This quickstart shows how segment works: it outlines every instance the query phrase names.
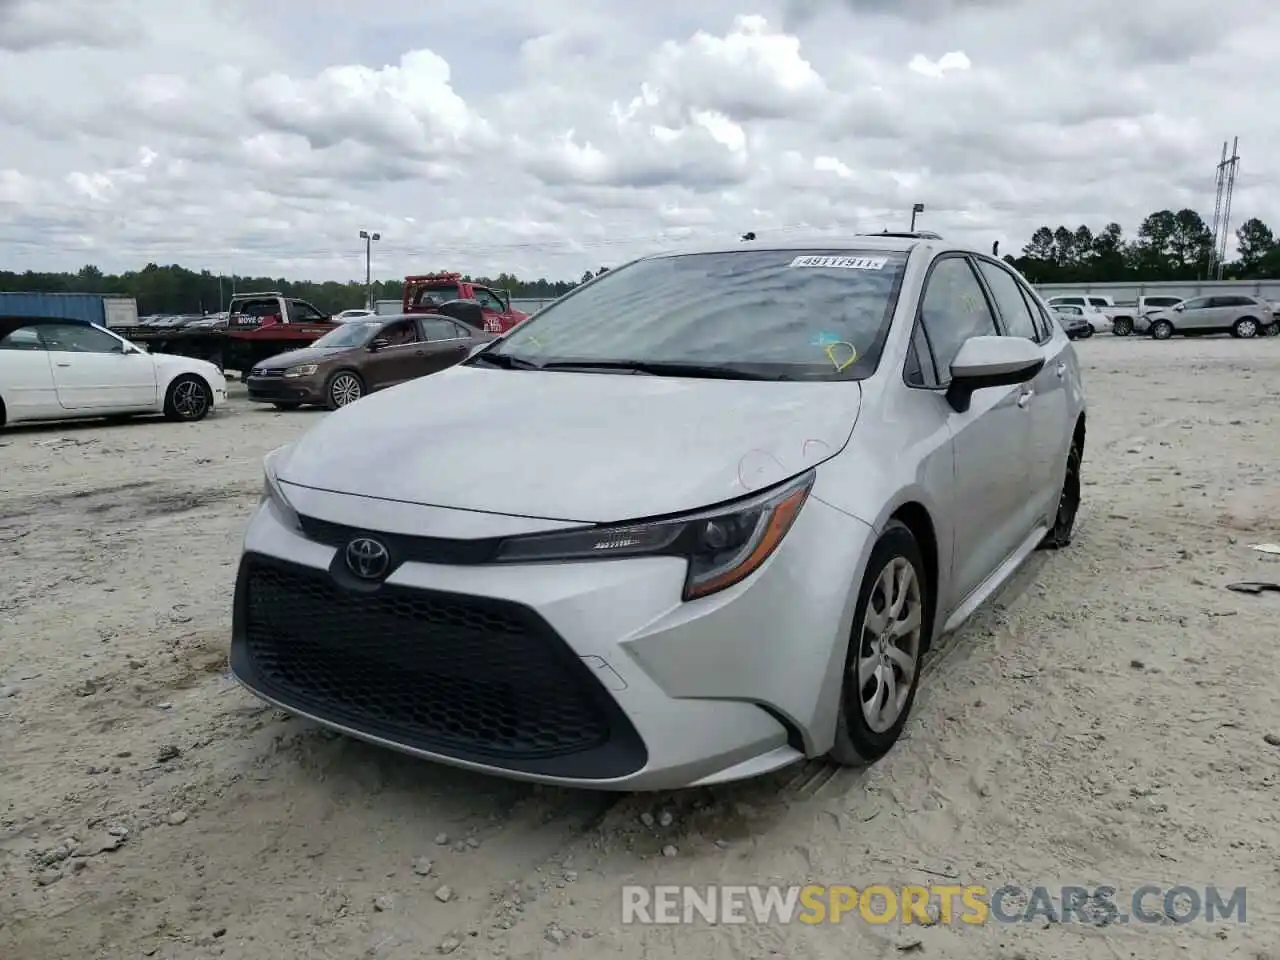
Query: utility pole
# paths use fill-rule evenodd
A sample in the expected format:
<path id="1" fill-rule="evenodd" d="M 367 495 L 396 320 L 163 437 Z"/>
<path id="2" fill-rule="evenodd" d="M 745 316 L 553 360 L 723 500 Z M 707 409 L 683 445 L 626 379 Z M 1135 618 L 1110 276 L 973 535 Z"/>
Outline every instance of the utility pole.
<path id="1" fill-rule="evenodd" d="M 372 294 L 371 277 L 371 249 L 372 243 L 381 239 L 379 233 L 362 230 L 359 233 L 359 237 L 365 240 L 366 250 L 366 305 L 368 309 L 372 310 L 374 305 Z"/>
<path id="2" fill-rule="evenodd" d="M 911 218 L 910 232 L 915 232 L 916 228 L 916 219 L 919 214 L 924 212 L 925 208 L 924 204 L 918 202 L 913 204 Z"/>
<path id="3" fill-rule="evenodd" d="M 1240 159 L 1238 152 L 1238 136 L 1234 138 L 1230 157 L 1227 152 L 1227 144 L 1224 140 L 1221 159 L 1216 168 L 1216 194 L 1213 224 L 1214 246 L 1210 259 L 1208 278 L 1222 280 L 1224 271 L 1226 251 L 1230 234 L 1230 219 L 1233 193 Z"/>

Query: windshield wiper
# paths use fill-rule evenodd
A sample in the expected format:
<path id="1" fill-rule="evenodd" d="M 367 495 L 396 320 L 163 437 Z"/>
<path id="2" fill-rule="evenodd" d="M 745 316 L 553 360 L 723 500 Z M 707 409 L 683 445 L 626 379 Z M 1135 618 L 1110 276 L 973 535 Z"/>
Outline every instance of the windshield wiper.
<path id="1" fill-rule="evenodd" d="M 767 375 L 727 365 L 714 365 L 680 362 L 626 360 L 577 361 L 554 361 L 543 364 L 540 369 L 589 372 L 594 371 L 617 371 L 659 376 L 761 381 L 794 379 L 785 375 Z"/>
<path id="2" fill-rule="evenodd" d="M 464 362 L 468 365 L 485 363 L 506 369 L 542 369 L 542 365 L 516 355 L 490 352 L 485 351 L 478 354 Z"/>

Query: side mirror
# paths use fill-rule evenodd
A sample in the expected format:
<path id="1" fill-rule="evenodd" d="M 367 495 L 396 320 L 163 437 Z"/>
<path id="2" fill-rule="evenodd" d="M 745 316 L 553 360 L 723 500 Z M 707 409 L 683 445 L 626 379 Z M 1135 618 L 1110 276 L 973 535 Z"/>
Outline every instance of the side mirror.
<path id="1" fill-rule="evenodd" d="M 1180 312 L 1185 310 L 1185 305 L 1180 303 L 1173 307 L 1174 310 Z"/>
<path id="2" fill-rule="evenodd" d="M 964 341 L 951 365 L 951 382 L 946 394 L 947 400 L 956 412 L 966 412 L 970 406 L 972 394 L 981 389 L 1012 386 L 1026 382 L 1040 372 L 1045 362 L 1041 349 L 1031 340 L 1019 337 L 977 336 Z"/>
<path id="3" fill-rule="evenodd" d="M 388 339 L 379 337 L 372 340 L 368 347 L 369 352 L 376 352 L 389 346 L 390 342 Z"/>

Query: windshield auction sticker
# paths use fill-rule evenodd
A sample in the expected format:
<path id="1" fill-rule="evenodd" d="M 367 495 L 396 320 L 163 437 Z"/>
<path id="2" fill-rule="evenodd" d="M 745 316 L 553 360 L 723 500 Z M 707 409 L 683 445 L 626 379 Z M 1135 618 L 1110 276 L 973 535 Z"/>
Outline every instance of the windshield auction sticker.
<path id="1" fill-rule="evenodd" d="M 825 256 L 806 255 L 797 257 L 789 264 L 793 268 L 826 268 L 860 270 L 876 270 L 883 269 L 888 261 L 884 258 Z"/>

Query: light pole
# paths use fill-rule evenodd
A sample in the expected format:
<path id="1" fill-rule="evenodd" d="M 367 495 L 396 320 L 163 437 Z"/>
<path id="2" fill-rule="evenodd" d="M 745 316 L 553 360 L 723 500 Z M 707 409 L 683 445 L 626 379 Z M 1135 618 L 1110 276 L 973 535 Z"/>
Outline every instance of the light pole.
<path id="1" fill-rule="evenodd" d="M 912 210 L 910 231 L 915 233 L 916 227 L 916 221 L 917 215 L 923 212 L 925 208 L 923 203 L 917 203 L 919 202 L 913 204 Z"/>
<path id="2" fill-rule="evenodd" d="M 370 232 L 362 229 L 359 233 L 359 237 L 365 240 L 366 244 L 366 305 L 368 309 L 373 309 L 373 303 L 371 281 L 371 243 L 380 240 L 380 234 L 376 232 Z"/>

